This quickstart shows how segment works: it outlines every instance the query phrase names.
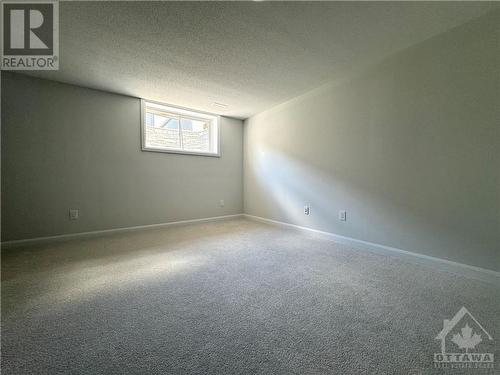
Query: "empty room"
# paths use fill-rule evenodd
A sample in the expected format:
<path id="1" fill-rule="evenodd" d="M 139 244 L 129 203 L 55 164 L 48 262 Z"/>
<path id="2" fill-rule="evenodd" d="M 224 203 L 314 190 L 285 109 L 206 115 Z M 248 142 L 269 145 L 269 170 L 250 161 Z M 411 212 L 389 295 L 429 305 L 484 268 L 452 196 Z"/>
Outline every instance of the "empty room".
<path id="1" fill-rule="evenodd" d="M 214 1 L 26 1 L 1 2 L 1 373 L 16 374 L 352 374 L 357 375 L 500 374 L 500 2 L 390 2 Z"/>

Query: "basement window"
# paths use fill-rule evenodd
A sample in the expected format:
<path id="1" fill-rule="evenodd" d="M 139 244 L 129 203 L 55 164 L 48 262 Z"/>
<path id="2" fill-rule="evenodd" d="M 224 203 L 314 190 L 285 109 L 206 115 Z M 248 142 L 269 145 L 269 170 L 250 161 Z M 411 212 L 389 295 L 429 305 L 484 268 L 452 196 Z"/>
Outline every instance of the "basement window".
<path id="1" fill-rule="evenodd" d="M 142 149 L 144 151 L 148 151 L 197 155 L 208 156 L 220 156 L 219 143 L 219 117 L 215 115 L 174 107 L 164 104 L 143 100 L 141 100 Z"/>

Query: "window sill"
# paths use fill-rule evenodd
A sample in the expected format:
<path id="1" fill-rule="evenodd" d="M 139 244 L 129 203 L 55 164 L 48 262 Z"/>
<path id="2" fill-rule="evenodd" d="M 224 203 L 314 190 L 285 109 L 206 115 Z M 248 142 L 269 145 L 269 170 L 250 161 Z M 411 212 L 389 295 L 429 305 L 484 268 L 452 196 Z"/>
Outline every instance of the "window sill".
<path id="1" fill-rule="evenodd" d="M 142 151 L 149 152 L 167 153 L 174 154 L 178 154 L 195 156 L 216 157 L 221 157 L 220 152 L 218 153 L 203 152 L 191 151 L 180 150 L 170 149 L 165 149 L 146 147 L 142 147 Z"/>

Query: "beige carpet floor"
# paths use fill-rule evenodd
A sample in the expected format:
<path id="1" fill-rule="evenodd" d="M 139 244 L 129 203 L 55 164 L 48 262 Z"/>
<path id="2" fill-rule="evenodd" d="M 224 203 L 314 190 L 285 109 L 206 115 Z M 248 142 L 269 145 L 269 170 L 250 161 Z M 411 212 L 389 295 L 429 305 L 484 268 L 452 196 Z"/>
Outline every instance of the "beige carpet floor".
<path id="1" fill-rule="evenodd" d="M 2 374 L 11 374 L 421 374 L 476 374 L 499 373 L 500 345 L 500 291 L 495 286 L 396 258 L 361 251 L 323 239 L 243 219 L 230 220 L 138 232 L 8 251 L 2 254 Z M 443 326 L 443 319 L 450 319 L 462 306 L 466 307 L 492 336 L 491 341 L 482 333 L 481 351 L 495 352 L 496 370 L 437 370 L 433 368 L 433 353 L 440 351 L 440 343 L 435 338 Z M 463 351 L 450 342 L 452 351 Z"/>

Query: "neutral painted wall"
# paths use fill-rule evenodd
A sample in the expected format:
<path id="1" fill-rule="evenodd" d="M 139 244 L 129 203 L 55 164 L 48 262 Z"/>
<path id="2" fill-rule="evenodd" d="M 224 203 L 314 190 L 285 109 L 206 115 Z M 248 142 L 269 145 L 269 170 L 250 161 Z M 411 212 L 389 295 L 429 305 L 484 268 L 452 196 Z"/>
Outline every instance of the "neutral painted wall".
<path id="1" fill-rule="evenodd" d="M 2 241 L 142 225 L 242 213 L 242 121 L 222 117 L 221 126 L 221 158 L 143 152 L 140 148 L 140 103 L 139 99 L 34 78 L 2 71 Z M 68 219 L 68 208 L 80 208 L 80 219 L 74 222 Z M 220 199 L 225 199 L 225 207 L 219 207 Z"/>
<path id="2" fill-rule="evenodd" d="M 244 139 L 244 201 L 246 213 L 317 229 L 397 248 L 463 263 L 500 271 L 500 83 L 499 30 L 500 18 L 497 12 L 440 35 L 402 52 L 369 69 L 347 77 L 341 82 L 326 85 L 251 118 L 245 122 Z M 347 222 L 338 221 L 338 212 L 341 208 L 347 210 Z M 302 211 L 305 204 L 311 204 L 311 216 L 305 216 Z"/>

